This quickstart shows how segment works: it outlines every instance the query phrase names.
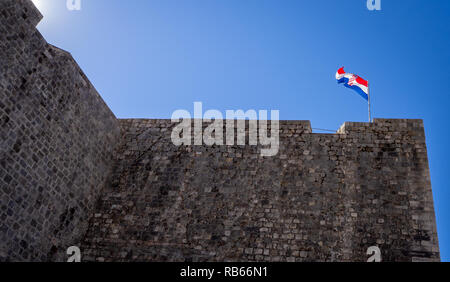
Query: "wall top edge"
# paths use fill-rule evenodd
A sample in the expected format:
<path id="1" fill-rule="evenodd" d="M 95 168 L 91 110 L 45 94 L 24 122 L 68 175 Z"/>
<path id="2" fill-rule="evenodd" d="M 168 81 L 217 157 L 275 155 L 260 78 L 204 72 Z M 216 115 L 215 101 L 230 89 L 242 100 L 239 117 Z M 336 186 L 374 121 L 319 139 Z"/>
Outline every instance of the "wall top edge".
<path id="1" fill-rule="evenodd" d="M 372 123 L 366 122 L 345 122 L 335 133 L 331 132 L 327 134 L 344 134 L 352 132 L 369 132 L 373 131 L 400 132 L 408 131 L 423 132 L 424 128 L 422 119 L 394 119 L 376 118 Z M 134 118 L 128 118 L 126 119 L 118 119 L 123 126 L 150 127 L 157 126 L 161 127 L 170 126 L 173 122 L 169 119 L 156 119 Z M 309 120 L 279 120 L 281 129 L 289 128 L 304 129 L 303 133 L 313 133 L 311 123 Z M 227 120 L 223 120 L 224 125 L 226 124 Z M 270 127 L 271 123 L 269 119 L 268 126 Z M 208 125 L 204 121 L 203 126 Z M 193 123 L 196 119 L 192 119 Z M 247 124 L 248 120 L 246 120 Z"/>
<path id="2" fill-rule="evenodd" d="M 43 18 L 43 16 L 41 13 L 31 0 L 20 0 L 20 2 L 24 8 L 24 10 L 28 17 L 30 17 L 33 24 L 36 27 Z"/>

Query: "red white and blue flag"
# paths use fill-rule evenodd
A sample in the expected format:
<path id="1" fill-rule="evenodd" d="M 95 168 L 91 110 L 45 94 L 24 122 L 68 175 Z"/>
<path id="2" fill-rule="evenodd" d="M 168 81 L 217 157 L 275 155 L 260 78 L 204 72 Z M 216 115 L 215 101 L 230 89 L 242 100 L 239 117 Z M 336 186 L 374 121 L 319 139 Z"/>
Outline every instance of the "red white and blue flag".
<path id="1" fill-rule="evenodd" d="M 369 91 L 368 82 L 357 75 L 349 73 L 344 72 L 344 66 L 337 71 L 336 75 L 336 79 L 338 83 L 343 83 L 345 87 L 346 87 L 350 88 L 354 90 L 366 100 L 368 101 L 369 97 Z"/>

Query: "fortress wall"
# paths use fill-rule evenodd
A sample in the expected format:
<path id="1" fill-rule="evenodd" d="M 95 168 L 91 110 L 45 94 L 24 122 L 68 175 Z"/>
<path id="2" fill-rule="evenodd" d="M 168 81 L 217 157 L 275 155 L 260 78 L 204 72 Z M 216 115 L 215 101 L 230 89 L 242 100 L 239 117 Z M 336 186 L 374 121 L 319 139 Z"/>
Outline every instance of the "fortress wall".
<path id="1" fill-rule="evenodd" d="M 122 131 L 122 142 L 115 156 L 113 176 L 99 202 L 82 245 L 83 260 L 94 261 L 340 261 L 367 261 L 366 251 L 371 246 L 379 246 L 384 261 L 439 260 L 439 253 L 423 125 L 422 120 L 399 120 L 377 119 L 372 123 L 345 123 L 336 134 L 313 134 L 308 121 L 281 121 L 279 154 L 274 157 L 261 157 L 260 146 L 173 146 L 170 137 L 173 125 L 169 120 L 120 120 Z"/>
<path id="2" fill-rule="evenodd" d="M 116 119 L 73 59 L 70 54 L 48 44 L 35 27 L 42 17 L 30 0 L 1 0 L 0 7 L 0 261 L 44 261 L 50 259 L 63 259 L 67 248 L 84 235 L 92 208 L 109 173 L 113 149 L 119 136 L 119 125 Z"/>

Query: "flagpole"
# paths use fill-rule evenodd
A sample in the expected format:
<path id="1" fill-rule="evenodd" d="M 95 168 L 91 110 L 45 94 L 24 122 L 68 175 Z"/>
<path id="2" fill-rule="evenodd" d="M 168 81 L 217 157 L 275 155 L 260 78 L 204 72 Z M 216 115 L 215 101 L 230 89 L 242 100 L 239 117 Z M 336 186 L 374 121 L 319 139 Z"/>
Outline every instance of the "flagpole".
<path id="1" fill-rule="evenodd" d="M 370 91 L 369 80 L 368 83 L 368 110 L 369 122 L 372 122 L 371 118 L 371 114 L 370 99 Z"/>

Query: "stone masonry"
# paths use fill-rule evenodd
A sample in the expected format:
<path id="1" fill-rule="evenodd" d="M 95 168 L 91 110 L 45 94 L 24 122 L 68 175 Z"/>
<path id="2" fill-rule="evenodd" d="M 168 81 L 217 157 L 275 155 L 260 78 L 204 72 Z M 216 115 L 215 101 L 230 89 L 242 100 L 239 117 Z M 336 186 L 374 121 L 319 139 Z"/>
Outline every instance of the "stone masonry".
<path id="1" fill-rule="evenodd" d="M 337 134 L 313 134 L 308 121 L 282 121 L 280 127 L 280 153 L 275 157 L 260 157 L 258 146 L 173 146 L 170 137 L 172 124 L 170 120 L 121 120 L 122 142 L 115 157 L 113 175 L 98 204 L 82 248 L 85 260 L 110 261 L 366 261 L 368 246 L 379 246 L 384 261 L 439 260 L 439 253 L 422 120 L 393 120 L 377 119 L 372 123 L 345 123 Z"/>
<path id="2" fill-rule="evenodd" d="M 312 134 L 310 121 L 280 121 L 280 152 L 274 157 L 261 157 L 261 146 L 175 146 L 170 138 L 174 124 L 169 120 L 127 119 L 117 120 L 73 59 L 70 54 L 47 43 L 35 27 L 42 17 L 29 0 L 0 0 L 0 261 L 67 261 L 66 248 L 75 245 L 80 247 L 84 261 L 367 261 L 367 248 L 375 245 L 380 248 L 383 261 L 440 261 L 423 120 L 389 119 L 375 119 L 373 123 L 346 122 L 335 134 Z"/>
<path id="3" fill-rule="evenodd" d="M 110 162 L 120 130 L 117 120 L 73 59 L 70 54 L 47 43 L 35 27 L 42 17 L 30 0 L 0 0 L 0 261 L 41 261 L 55 259 L 65 254 L 66 248 L 83 236 L 87 227 L 87 221 L 111 167 Z"/>

